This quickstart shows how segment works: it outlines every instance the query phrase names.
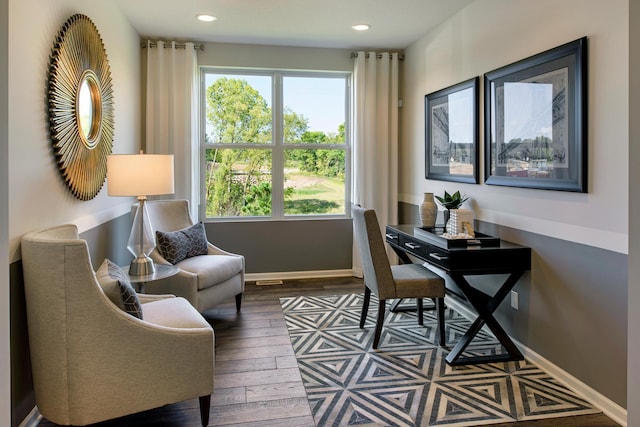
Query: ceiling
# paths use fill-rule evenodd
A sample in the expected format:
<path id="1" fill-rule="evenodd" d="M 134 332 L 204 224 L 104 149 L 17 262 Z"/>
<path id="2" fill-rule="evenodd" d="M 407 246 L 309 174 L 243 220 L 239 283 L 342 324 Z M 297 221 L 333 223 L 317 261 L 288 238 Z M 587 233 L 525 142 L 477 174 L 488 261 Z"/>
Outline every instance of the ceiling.
<path id="1" fill-rule="evenodd" d="M 474 0 L 181 0 L 115 0 L 143 39 L 208 42 L 355 49 L 359 50 L 403 49 Z M 216 16 L 217 20 L 209 23 L 197 21 L 196 14 L 206 13 Z M 368 31 L 360 32 L 353 30 L 350 26 L 361 23 L 372 25 Z"/>

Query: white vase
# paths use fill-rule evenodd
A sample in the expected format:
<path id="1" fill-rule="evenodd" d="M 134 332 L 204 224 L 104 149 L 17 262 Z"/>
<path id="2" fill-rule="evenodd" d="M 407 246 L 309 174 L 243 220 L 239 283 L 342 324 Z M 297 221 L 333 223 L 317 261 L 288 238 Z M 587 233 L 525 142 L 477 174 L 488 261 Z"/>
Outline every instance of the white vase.
<path id="1" fill-rule="evenodd" d="M 431 228 L 435 226 L 436 219 L 437 215 L 437 206 L 435 202 L 433 193 L 424 193 L 424 197 L 423 201 L 420 206 L 419 210 L 420 216 L 421 226 L 427 228 Z"/>

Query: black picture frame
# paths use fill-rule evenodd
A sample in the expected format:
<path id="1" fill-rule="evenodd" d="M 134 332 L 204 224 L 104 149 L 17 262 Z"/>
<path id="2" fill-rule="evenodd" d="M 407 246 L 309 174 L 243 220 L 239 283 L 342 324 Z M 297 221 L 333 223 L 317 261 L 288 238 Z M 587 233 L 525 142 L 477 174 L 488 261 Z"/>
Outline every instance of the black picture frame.
<path id="1" fill-rule="evenodd" d="M 579 39 L 492 71 L 484 75 L 484 98 L 485 184 L 587 193 L 588 187 L 588 174 L 587 97 L 588 82 L 587 37 Z"/>
<path id="2" fill-rule="evenodd" d="M 479 76 L 467 80 L 425 96 L 425 175 L 427 179 L 479 184 L 478 156 L 479 158 L 478 106 Z"/>

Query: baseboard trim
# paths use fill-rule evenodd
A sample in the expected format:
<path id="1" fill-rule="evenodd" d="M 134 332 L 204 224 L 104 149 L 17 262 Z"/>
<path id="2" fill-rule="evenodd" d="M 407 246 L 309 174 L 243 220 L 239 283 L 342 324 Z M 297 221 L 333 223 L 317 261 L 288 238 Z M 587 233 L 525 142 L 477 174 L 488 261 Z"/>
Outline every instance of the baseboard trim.
<path id="1" fill-rule="evenodd" d="M 627 427 L 627 410 L 571 375 L 553 363 L 513 338 L 511 338 L 526 358 L 574 392 L 583 397 L 594 406 L 602 411 L 607 416 L 617 423 L 624 427 Z M 476 314 L 466 306 L 454 298 L 446 296 L 446 304 L 450 306 L 471 321 L 475 320 Z M 491 333 L 485 325 L 484 329 Z"/>
<path id="2" fill-rule="evenodd" d="M 255 273 L 249 273 L 245 274 L 245 281 L 274 280 L 296 280 L 300 279 L 323 278 L 338 277 L 353 276 L 353 270 L 349 269 L 345 269 L 341 270 L 329 270 L 307 271 L 281 272 Z"/>
<path id="3" fill-rule="evenodd" d="M 39 412 L 37 407 L 36 405 L 30 412 L 24 420 L 20 423 L 18 427 L 37 427 L 42 418 L 42 416 Z"/>
<path id="4" fill-rule="evenodd" d="M 584 398 L 610 418 L 623 427 L 627 427 L 627 410 L 599 393 L 595 390 L 560 368 L 545 358 L 516 340 L 512 339 L 521 350 L 526 358 L 573 391 Z"/>

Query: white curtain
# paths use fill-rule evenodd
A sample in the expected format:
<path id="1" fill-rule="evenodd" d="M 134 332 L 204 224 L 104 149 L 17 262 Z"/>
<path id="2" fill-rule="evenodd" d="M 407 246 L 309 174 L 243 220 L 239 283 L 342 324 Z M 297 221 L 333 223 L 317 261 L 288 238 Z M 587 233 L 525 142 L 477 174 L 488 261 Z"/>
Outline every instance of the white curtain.
<path id="1" fill-rule="evenodd" d="M 179 44 L 175 42 L 160 42 L 155 43 L 147 42 L 146 80 L 146 129 L 145 152 L 151 154 L 174 154 L 175 186 L 174 198 L 189 200 L 192 217 L 197 221 L 199 201 L 199 176 L 198 87 L 197 53 L 193 43 Z"/>
<path id="2" fill-rule="evenodd" d="M 398 155 L 398 53 L 392 53 L 358 52 L 354 68 L 354 119 L 352 183 L 353 203 L 375 210 L 383 232 L 385 225 L 397 223 Z M 362 269 L 358 250 L 354 244 L 353 269 L 355 275 L 362 276 Z"/>

